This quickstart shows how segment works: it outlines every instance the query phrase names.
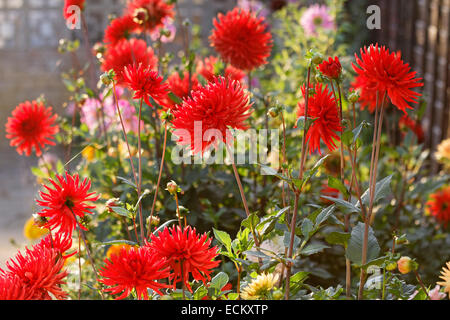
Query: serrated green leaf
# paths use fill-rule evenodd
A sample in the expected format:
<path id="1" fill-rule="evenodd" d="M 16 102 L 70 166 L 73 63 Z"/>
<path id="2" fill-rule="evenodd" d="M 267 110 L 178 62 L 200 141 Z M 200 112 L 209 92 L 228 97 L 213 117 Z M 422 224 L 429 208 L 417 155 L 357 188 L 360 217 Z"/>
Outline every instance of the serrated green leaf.
<path id="1" fill-rule="evenodd" d="M 346 252 L 346 257 L 357 266 L 362 266 L 362 253 L 363 243 L 365 228 L 365 223 L 360 222 L 352 229 L 351 236 L 348 242 L 348 246 Z M 380 248 L 377 240 L 374 234 L 373 229 L 369 226 L 366 264 L 370 263 L 370 262 L 378 257 L 380 252 Z"/>
<path id="2" fill-rule="evenodd" d="M 222 244 L 227 248 L 227 250 L 231 252 L 231 238 L 229 234 L 223 231 L 218 230 L 214 228 L 213 227 L 213 232 L 216 240 L 218 241 Z"/>

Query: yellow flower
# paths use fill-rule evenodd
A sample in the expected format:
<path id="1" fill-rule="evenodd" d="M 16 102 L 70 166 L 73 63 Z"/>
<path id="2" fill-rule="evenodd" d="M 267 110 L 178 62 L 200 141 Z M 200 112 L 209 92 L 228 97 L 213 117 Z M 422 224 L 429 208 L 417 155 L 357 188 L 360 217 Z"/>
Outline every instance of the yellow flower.
<path id="1" fill-rule="evenodd" d="M 88 146 L 84 148 L 82 152 L 82 156 L 89 162 L 94 160 L 95 158 L 95 148 L 91 146 Z"/>
<path id="2" fill-rule="evenodd" d="M 449 295 L 449 300 L 450 298 L 450 261 L 446 263 L 447 268 L 443 267 L 443 271 L 442 269 L 440 278 L 445 281 L 437 282 L 437 284 L 444 287 L 444 292 L 447 292 Z"/>
<path id="3" fill-rule="evenodd" d="M 436 159 L 439 161 L 443 161 L 445 160 L 450 161 L 450 138 L 445 140 L 444 140 L 438 145 L 437 150 L 435 154 Z"/>
<path id="4" fill-rule="evenodd" d="M 33 241 L 38 239 L 45 235 L 49 232 L 48 229 L 39 227 L 34 223 L 34 217 L 30 217 L 26 222 L 24 226 L 24 234 L 25 238 L 26 238 Z"/>
<path id="5" fill-rule="evenodd" d="M 251 283 L 241 291 L 241 298 L 245 300 L 256 300 L 264 297 L 273 289 L 275 285 L 278 280 L 278 275 L 270 274 L 262 274 L 257 276 L 257 278 L 253 279 Z"/>
<path id="6" fill-rule="evenodd" d="M 121 248 L 126 248 L 128 250 L 133 246 L 126 244 L 121 244 L 119 245 L 112 245 L 107 251 L 106 255 L 108 259 L 110 259 L 112 255 L 117 254 L 120 252 Z"/>

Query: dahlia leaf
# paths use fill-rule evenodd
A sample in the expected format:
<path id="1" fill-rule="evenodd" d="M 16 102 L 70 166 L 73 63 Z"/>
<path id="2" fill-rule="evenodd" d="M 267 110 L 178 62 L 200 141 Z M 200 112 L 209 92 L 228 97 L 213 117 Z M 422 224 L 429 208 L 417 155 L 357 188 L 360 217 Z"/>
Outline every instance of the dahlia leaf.
<path id="1" fill-rule="evenodd" d="M 343 184 L 341 179 L 336 178 L 332 176 L 331 175 L 328 179 L 328 186 L 330 187 L 339 190 L 346 198 L 348 195 L 348 191 L 344 184 Z"/>
<path id="2" fill-rule="evenodd" d="M 161 231 L 165 229 L 163 228 L 165 228 L 172 223 L 178 221 L 177 219 L 172 219 L 170 220 L 169 220 L 164 223 L 156 229 L 153 233 L 155 236 Z"/>
<path id="3" fill-rule="evenodd" d="M 133 213 L 129 211 L 124 208 L 116 206 L 111 206 L 110 208 L 116 213 L 121 216 L 128 218 L 132 218 L 133 217 Z"/>
<path id="4" fill-rule="evenodd" d="M 320 197 L 331 201 L 335 203 L 343 212 L 343 213 L 347 213 L 347 214 L 356 212 L 359 213 L 361 212 L 360 208 L 349 202 L 342 199 L 325 196 L 321 195 L 323 196 Z"/>
<path id="5" fill-rule="evenodd" d="M 225 273 L 224 272 L 220 272 L 214 277 L 213 277 L 210 283 L 210 287 L 217 289 L 219 291 L 227 284 L 229 280 L 229 276 Z"/>
<path id="6" fill-rule="evenodd" d="M 213 228 L 214 235 L 217 241 L 218 241 L 226 247 L 227 251 L 231 252 L 231 238 L 228 233 Z"/>
<path id="7" fill-rule="evenodd" d="M 350 233 L 338 232 L 331 232 L 330 234 L 326 235 L 325 240 L 328 243 L 334 245 L 340 245 L 347 246 L 348 240 L 349 240 L 351 235 Z"/>
<path id="8" fill-rule="evenodd" d="M 390 185 L 393 175 L 393 174 L 377 182 L 375 188 L 374 198 L 373 200 L 374 204 L 391 193 Z M 366 205 L 369 205 L 370 199 L 370 188 L 368 188 L 364 193 L 361 198 L 362 202 Z M 360 205 L 358 201 L 357 206 L 359 206 Z"/>
<path id="9" fill-rule="evenodd" d="M 301 250 L 300 253 L 302 255 L 308 256 L 322 251 L 327 248 L 331 248 L 329 246 L 319 243 L 312 243 L 308 245 Z"/>
<path id="10" fill-rule="evenodd" d="M 324 208 L 319 214 L 316 218 L 315 223 L 315 228 L 317 228 L 324 222 L 333 214 L 336 207 L 334 206 L 336 205 L 331 205 L 331 206 Z"/>
<path id="11" fill-rule="evenodd" d="M 352 230 L 348 245 L 346 252 L 346 257 L 357 266 L 362 266 L 362 252 L 365 226 L 363 222 L 359 222 Z M 366 264 L 369 263 L 377 258 L 380 252 L 380 247 L 374 233 L 373 228 L 369 227 Z"/>

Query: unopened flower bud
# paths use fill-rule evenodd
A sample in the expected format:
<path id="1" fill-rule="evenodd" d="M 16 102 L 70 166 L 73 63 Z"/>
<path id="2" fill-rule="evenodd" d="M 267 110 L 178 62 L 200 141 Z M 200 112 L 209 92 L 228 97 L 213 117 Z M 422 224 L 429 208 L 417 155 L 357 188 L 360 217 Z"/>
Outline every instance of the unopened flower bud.
<path id="1" fill-rule="evenodd" d="M 46 217 L 41 216 L 38 214 L 33 214 L 34 224 L 39 227 L 43 228 L 48 221 Z"/>
<path id="2" fill-rule="evenodd" d="M 281 290 L 277 290 L 273 292 L 273 299 L 276 300 L 282 300 L 284 296 L 283 292 Z"/>
<path id="3" fill-rule="evenodd" d="M 269 109 L 267 114 L 271 117 L 274 118 L 278 117 L 279 113 L 277 108 L 273 107 Z"/>
<path id="4" fill-rule="evenodd" d="M 103 73 L 100 77 L 100 79 L 105 86 L 109 86 L 111 83 L 112 82 L 108 74 L 107 73 Z"/>
<path id="5" fill-rule="evenodd" d="M 409 272 L 417 270 L 418 266 L 418 264 L 410 258 L 406 256 L 402 256 L 397 262 L 398 269 L 400 273 L 405 274 L 409 273 Z"/>
<path id="6" fill-rule="evenodd" d="M 166 190 L 170 192 L 169 193 L 173 195 L 177 193 L 178 189 L 178 185 L 173 180 L 167 183 L 167 187 Z"/>
<path id="7" fill-rule="evenodd" d="M 156 216 L 149 216 L 147 219 L 147 226 L 149 230 L 150 228 L 150 226 L 158 226 L 160 222 L 160 218 Z"/>
<path id="8" fill-rule="evenodd" d="M 119 199 L 120 198 L 111 198 L 113 199 L 109 199 L 106 203 L 106 207 L 109 213 L 110 213 L 114 212 L 113 207 L 116 207 L 120 205 L 121 203 Z"/>
<path id="9" fill-rule="evenodd" d="M 318 64 L 322 63 L 324 59 L 322 54 L 318 53 L 314 53 L 314 54 L 311 59 L 312 63 L 317 64 Z"/>
<path id="10" fill-rule="evenodd" d="M 351 103 L 355 103 L 359 101 L 360 96 L 358 91 L 351 91 L 349 94 L 348 99 Z"/>
<path id="11" fill-rule="evenodd" d="M 386 270 L 388 271 L 392 271 L 396 269 L 397 268 L 397 264 L 396 262 L 392 262 L 390 263 L 386 266 Z"/>

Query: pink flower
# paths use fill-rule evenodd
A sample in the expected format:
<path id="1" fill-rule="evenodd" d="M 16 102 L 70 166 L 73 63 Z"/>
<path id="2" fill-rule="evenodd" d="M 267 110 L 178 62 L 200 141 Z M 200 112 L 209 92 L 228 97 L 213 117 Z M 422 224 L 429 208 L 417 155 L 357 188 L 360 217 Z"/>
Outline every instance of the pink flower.
<path id="1" fill-rule="evenodd" d="M 320 28 L 330 30 L 335 28 L 333 17 L 329 13 L 329 8 L 325 5 L 320 5 L 317 4 L 309 6 L 303 14 L 300 21 L 301 26 L 304 28 L 305 32 L 308 36 L 313 36 L 317 35 L 317 29 Z"/>
<path id="2" fill-rule="evenodd" d="M 261 1 L 251 0 L 238 0 L 237 5 L 239 7 L 245 10 L 255 12 L 258 16 L 262 16 L 265 17 L 269 16 L 270 12 L 264 5 Z"/>
<path id="3" fill-rule="evenodd" d="M 170 32 L 170 36 L 162 36 L 161 38 L 161 42 L 164 43 L 172 42 L 174 40 L 176 33 L 176 26 L 173 19 L 168 17 L 167 17 L 163 19 L 164 28 L 166 29 Z M 160 28 L 156 29 L 150 33 L 150 36 L 153 41 L 157 41 L 159 39 L 160 35 Z"/>

